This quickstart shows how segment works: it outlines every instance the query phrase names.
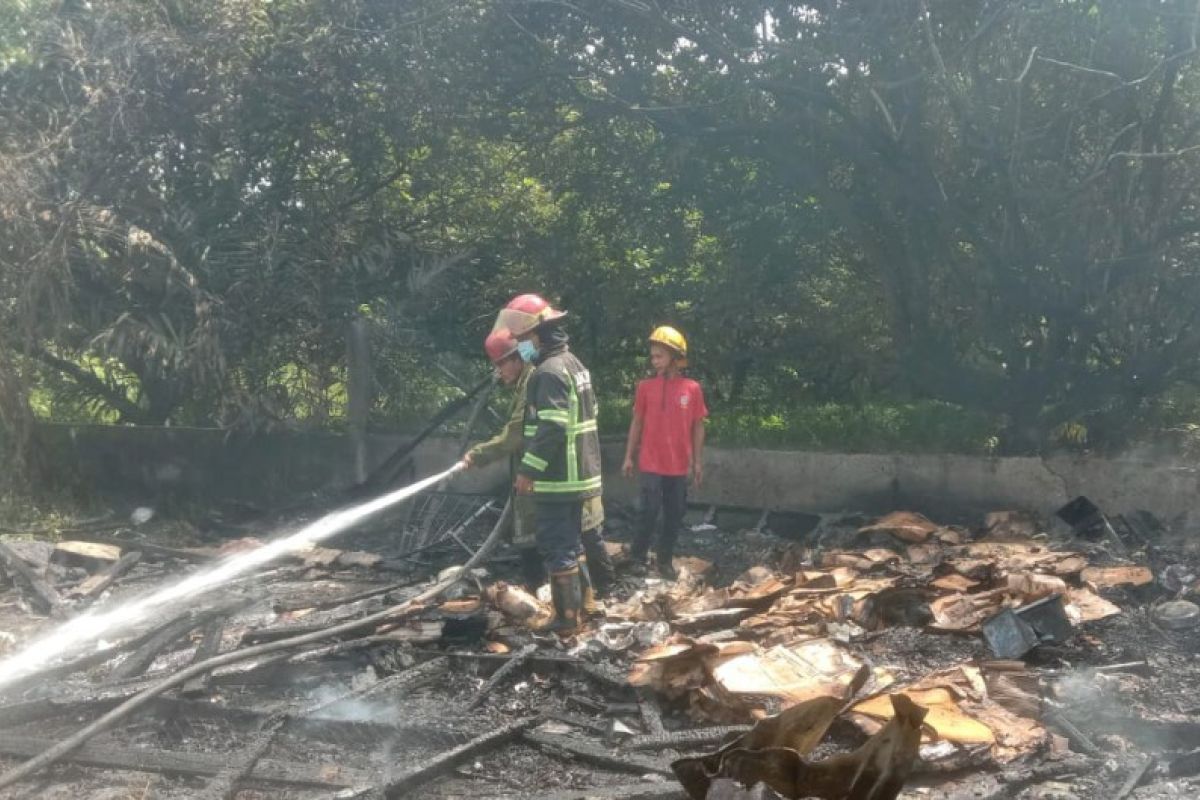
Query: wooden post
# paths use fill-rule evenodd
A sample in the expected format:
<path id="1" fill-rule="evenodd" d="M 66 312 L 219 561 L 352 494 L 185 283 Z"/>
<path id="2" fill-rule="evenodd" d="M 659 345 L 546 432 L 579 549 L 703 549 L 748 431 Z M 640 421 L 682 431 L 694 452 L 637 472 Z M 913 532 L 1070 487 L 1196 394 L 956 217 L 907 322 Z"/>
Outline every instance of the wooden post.
<path id="1" fill-rule="evenodd" d="M 347 418 L 349 435 L 353 453 L 354 482 L 358 484 L 366 480 L 368 473 L 368 464 L 366 444 L 366 428 L 370 409 L 373 403 L 370 351 L 367 323 L 361 316 L 356 316 L 350 323 L 347 336 Z"/>

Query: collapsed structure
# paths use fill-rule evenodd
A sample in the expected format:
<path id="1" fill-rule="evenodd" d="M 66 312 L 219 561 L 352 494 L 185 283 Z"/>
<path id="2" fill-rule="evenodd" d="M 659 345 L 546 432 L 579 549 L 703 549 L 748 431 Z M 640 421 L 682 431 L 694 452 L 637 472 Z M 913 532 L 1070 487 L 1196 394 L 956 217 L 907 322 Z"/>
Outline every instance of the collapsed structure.
<path id="1" fill-rule="evenodd" d="M 545 601 L 508 582 L 512 559 L 496 554 L 499 509 L 487 498 L 437 493 L 345 542 L 348 548 L 314 547 L 201 603 L 5 688 L 0 725 L 5 791 L 79 797 L 141 790 L 153 797 L 469 796 L 678 798 L 803 797 L 884 799 L 919 790 L 921 797 L 1008 797 L 1052 786 L 1059 796 L 1131 796 L 1139 784 L 1174 786 L 1200 771 L 1200 727 L 1189 689 L 1197 640 L 1185 598 L 1197 582 L 1190 563 L 1147 515 L 1072 518 L 1074 530 L 1013 511 L 990 514 L 977 527 L 945 526 L 908 511 L 872 520 L 844 514 L 822 516 L 814 528 L 776 536 L 765 518 L 752 530 L 701 523 L 686 540 L 694 554 L 676 558 L 676 581 L 628 579 L 584 633 L 567 642 L 536 632 L 550 612 Z M 10 605 L 6 622 L 13 646 L 92 601 L 109 602 L 234 550 L 261 546 L 253 537 L 225 542 L 220 548 L 176 548 L 92 529 L 75 531 L 55 547 L 16 540 L 0 546 L 13 598 L 46 622 Z M 18 762 L 41 758 L 48 770 L 16 775 Z M 624 537 L 619 513 L 610 515 L 617 540 Z"/>

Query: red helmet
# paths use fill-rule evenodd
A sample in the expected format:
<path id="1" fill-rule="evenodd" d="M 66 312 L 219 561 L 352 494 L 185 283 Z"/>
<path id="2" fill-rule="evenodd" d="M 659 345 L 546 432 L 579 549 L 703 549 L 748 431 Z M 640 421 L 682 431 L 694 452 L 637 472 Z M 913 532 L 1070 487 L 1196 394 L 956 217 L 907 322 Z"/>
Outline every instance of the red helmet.
<path id="1" fill-rule="evenodd" d="M 486 337 L 484 345 L 486 354 L 493 364 L 498 364 L 506 358 L 516 352 L 518 344 L 511 332 L 504 328 L 497 328 Z"/>
<path id="2" fill-rule="evenodd" d="M 494 329 L 507 329 L 517 338 L 529 333 L 544 323 L 559 319 L 565 316 L 566 312 L 555 310 L 545 299 L 535 294 L 522 294 L 512 299 L 498 315 Z"/>

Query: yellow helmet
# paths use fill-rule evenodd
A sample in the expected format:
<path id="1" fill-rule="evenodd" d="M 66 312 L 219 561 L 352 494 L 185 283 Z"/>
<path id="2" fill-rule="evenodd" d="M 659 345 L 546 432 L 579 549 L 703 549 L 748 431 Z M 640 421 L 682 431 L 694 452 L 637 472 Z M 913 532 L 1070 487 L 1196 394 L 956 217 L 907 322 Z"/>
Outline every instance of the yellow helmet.
<path id="1" fill-rule="evenodd" d="M 649 341 L 665 346 L 677 354 L 679 367 L 687 367 L 687 343 L 685 337 L 675 328 L 668 326 L 659 326 L 650 334 Z"/>

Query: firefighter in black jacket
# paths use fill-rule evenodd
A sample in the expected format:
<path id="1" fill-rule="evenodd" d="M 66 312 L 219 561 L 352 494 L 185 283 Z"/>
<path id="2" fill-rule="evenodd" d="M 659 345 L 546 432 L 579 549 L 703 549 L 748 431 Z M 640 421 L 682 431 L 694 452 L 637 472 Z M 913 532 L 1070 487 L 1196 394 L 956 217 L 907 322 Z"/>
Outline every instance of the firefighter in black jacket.
<path id="1" fill-rule="evenodd" d="M 532 495 L 536 506 L 536 541 L 551 579 L 555 616 L 554 629 L 563 634 L 575 633 L 580 623 L 583 592 L 579 561 L 584 501 L 601 496 L 601 461 L 596 419 L 598 406 L 588 370 L 570 351 L 563 323 L 565 312 L 557 311 L 537 295 L 526 294 L 514 298 L 500 313 L 496 326 L 508 329 L 517 339 L 521 354 L 536 366 L 527 386 L 524 435 L 524 453 L 518 467 L 514 490 L 520 495 Z"/>

